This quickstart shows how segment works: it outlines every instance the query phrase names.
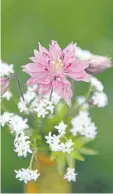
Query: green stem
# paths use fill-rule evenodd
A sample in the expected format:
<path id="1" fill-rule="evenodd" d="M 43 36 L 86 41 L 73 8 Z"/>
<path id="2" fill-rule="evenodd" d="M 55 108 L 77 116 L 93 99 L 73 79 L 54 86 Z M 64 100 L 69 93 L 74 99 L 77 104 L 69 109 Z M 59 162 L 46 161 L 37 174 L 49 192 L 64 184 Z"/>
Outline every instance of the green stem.
<path id="1" fill-rule="evenodd" d="M 21 87 L 21 85 L 20 80 L 16 74 L 13 74 L 10 78 L 10 79 L 15 78 L 16 78 L 19 90 L 21 95 L 23 99 L 23 101 L 25 101 Z"/>
<path id="2" fill-rule="evenodd" d="M 35 155 L 37 151 L 37 149 L 34 149 L 34 150 L 31 157 L 30 163 L 28 168 L 31 169 L 32 169 L 32 166 Z"/>

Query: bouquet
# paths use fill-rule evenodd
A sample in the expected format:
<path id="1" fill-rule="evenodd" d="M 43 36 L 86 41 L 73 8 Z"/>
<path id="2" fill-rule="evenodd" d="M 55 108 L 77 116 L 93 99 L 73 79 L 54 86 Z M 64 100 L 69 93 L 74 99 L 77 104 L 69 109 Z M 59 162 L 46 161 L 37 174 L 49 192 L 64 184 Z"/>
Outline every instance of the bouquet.
<path id="1" fill-rule="evenodd" d="M 27 80 L 26 87 L 26 92 L 23 93 L 19 77 L 14 71 L 14 66 L 1 62 L 1 76 L 0 81 L 2 105 L 0 122 L 2 127 L 8 126 L 11 134 L 14 138 L 14 152 L 16 152 L 17 156 L 27 158 L 28 154 L 31 158 L 27 167 L 25 168 L 13 170 L 16 175 L 16 178 L 23 182 L 27 185 L 31 183 L 38 185 L 44 172 L 42 171 L 40 162 L 46 160 L 51 164 L 56 163 L 56 171 L 65 182 L 69 182 L 74 181 L 75 183 L 78 175 L 79 177 L 79 172 L 78 172 L 75 164 L 76 160 L 84 161 L 84 155 L 94 155 L 98 152 L 87 147 L 88 142 L 94 141 L 97 135 L 97 128 L 90 115 L 90 109 L 94 107 L 103 108 L 108 104 L 107 96 L 104 92 L 104 86 L 94 75 L 101 72 L 107 68 L 111 67 L 111 60 L 107 57 L 95 55 L 86 50 L 83 50 L 75 44 L 72 43 L 62 50 L 57 41 L 52 41 L 52 42 L 48 50 L 39 43 L 39 50 L 34 50 L 34 56 L 30 58 L 31 62 L 23 66 L 22 67 L 24 72 L 28 74 L 31 77 Z M 9 100 L 9 103 L 13 103 L 13 99 L 15 95 L 11 93 L 10 88 L 11 80 L 16 80 L 21 95 L 17 102 L 18 114 L 8 111 L 5 105 L 5 100 Z M 86 82 L 88 89 L 84 95 L 84 93 L 80 96 L 76 96 L 76 91 L 79 86 L 79 82 Z M 38 170 L 36 164 L 38 164 L 39 168 Z"/>

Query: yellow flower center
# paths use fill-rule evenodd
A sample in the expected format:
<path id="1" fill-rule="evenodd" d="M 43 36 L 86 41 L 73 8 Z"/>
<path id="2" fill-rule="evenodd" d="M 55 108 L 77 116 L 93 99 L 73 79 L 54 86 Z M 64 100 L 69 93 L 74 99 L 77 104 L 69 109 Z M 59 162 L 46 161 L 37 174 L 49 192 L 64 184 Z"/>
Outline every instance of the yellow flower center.
<path id="1" fill-rule="evenodd" d="M 54 71 L 57 73 L 61 72 L 63 65 L 61 59 L 59 59 L 55 61 L 54 64 Z"/>

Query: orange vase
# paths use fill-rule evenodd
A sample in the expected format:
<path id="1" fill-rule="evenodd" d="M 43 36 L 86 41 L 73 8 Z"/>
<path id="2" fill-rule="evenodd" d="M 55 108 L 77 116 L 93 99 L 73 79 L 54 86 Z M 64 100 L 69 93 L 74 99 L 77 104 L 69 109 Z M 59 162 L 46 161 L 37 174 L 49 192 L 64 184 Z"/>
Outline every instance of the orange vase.
<path id="1" fill-rule="evenodd" d="M 57 165 L 55 161 L 51 161 L 48 157 L 40 153 L 38 153 L 36 157 L 37 157 L 37 159 L 34 163 L 34 169 L 38 169 L 39 173 L 40 171 L 40 176 L 36 182 L 34 181 L 32 181 L 25 185 L 25 193 L 69 193 L 70 191 L 70 184 L 65 180 L 63 178 L 64 175 L 59 175 L 57 168 Z"/>

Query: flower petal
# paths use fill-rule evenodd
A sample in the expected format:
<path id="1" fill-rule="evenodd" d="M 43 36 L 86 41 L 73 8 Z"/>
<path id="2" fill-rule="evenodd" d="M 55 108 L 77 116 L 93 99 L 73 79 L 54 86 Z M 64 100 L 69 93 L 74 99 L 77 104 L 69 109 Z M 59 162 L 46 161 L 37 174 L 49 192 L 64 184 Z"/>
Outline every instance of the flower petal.
<path id="1" fill-rule="evenodd" d="M 70 82 L 67 80 L 57 80 L 53 81 L 53 88 L 56 93 L 58 93 L 58 95 L 63 97 L 67 104 L 70 106 L 71 104 L 72 93 L 71 86 Z"/>
<path id="2" fill-rule="evenodd" d="M 51 91 L 52 87 L 52 83 L 50 82 L 46 83 L 40 83 L 39 89 L 39 93 L 42 94 L 47 94 Z"/>
<path id="3" fill-rule="evenodd" d="M 54 61 L 58 60 L 60 58 L 62 51 L 60 47 L 57 42 L 58 41 L 52 41 L 52 44 L 50 45 L 49 52 L 52 59 Z"/>
<path id="4" fill-rule="evenodd" d="M 64 74 L 75 80 L 76 81 L 84 81 L 88 82 L 91 76 L 91 75 L 88 74 L 84 71 L 76 73 L 68 73 Z"/>

